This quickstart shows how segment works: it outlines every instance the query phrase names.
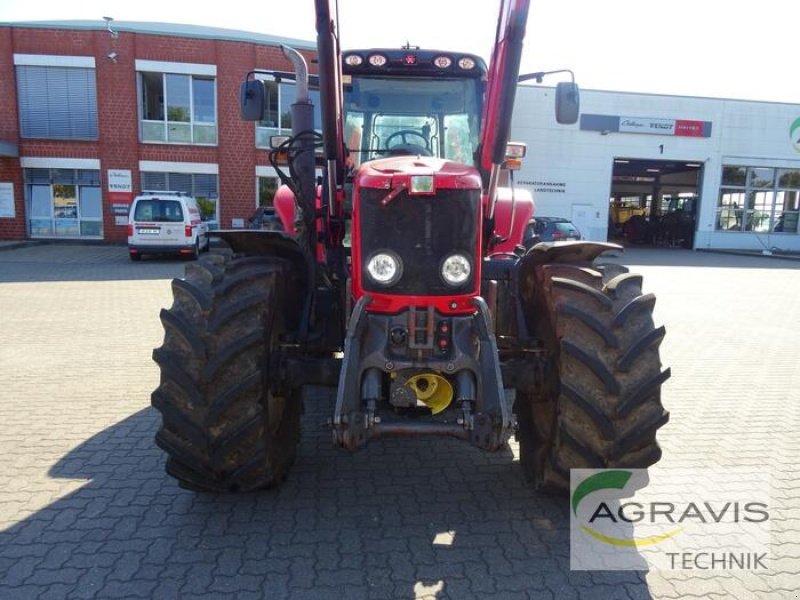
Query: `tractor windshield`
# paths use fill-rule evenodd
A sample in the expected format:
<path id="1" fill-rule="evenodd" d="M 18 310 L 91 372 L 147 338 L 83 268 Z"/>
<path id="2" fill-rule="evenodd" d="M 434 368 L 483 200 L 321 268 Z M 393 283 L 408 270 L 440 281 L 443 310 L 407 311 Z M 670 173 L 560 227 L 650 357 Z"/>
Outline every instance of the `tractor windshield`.
<path id="1" fill-rule="evenodd" d="M 439 157 L 466 164 L 474 164 L 473 156 L 479 142 L 481 105 L 481 82 L 476 79 L 401 77 L 354 77 L 344 86 L 345 122 L 345 142 L 355 167 L 365 161 L 396 155 L 415 155 Z"/>

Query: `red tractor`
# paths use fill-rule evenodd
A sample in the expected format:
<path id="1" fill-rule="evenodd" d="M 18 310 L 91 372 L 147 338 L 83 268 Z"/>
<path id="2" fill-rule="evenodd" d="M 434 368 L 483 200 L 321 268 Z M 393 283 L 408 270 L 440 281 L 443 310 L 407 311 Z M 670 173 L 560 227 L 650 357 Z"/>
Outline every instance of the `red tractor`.
<path id="1" fill-rule="evenodd" d="M 304 61 L 295 51 L 285 50 L 296 66 L 297 102 L 293 107 L 293 136 L 275 142 L 274 158 L 284 183 L 275 200 L 282 227 L 218 232 L 230 248 L 187 266 L 185 279 L 173 281 L 174 304 L 161 314 L 166 338 L 154 354 L 162 380 L 151 401 L 164 417 L 156 441 L 168 454 L 166 470 L 186 488 L 217 492 L 247 491 L 278 485 L 295 459 L 305 385 L 336 387 L 336 405 L 330 420 L 334 443 L 353 450 L 386 435 L 446 435 L 490 451 L 505 448 L 512 434 L 519 440 L 522 471 L 539 487 L 560 492 L 568 488 L 571 467 L 647 467 L 661 458 L 655 432 L 668 420 L 659 392 L 670 371 L 660 369 L 659 348 L 665 329 L 653 326 L 654 295 L 641 293 L 642 278 L 597 258 L 617 246 L 592 242 L 539 243 L 526 250 L 520 242 L 534 205 L 529 196 L 500 186 L 504 173 L 523 153 L 508 141 L 529 1 L 503 0 L 489 69 L 477 55 L 410 48 L 341 52 L 329 0 L 316 0 L 322 134 L 315 132 Z M 261 81 L 251 78 L 242 85 L 242 115 L 254 121 L 262 118 L 266 97 Z M 577 120 L 577 86 L 565 82 L 557 87 L 556 112 L 560 123 Z"/>

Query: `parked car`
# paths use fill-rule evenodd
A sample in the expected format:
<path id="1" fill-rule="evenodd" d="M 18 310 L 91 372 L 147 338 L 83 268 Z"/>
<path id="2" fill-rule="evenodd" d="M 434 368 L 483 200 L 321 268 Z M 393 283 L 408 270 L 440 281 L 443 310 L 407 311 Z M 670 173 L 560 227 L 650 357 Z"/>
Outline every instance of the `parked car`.
<path id="1" fill-rule="evenodd" d="M 523 242 L 526 247 L 530 247 L 541 241 L 546 242 L 572 240 L 578 240 L 582 239 L 581 233 L 573 223 L 566 218 L 556 217 L 535 217 L 529 221 L 524 234 Z"/>
<path id="2" fill-rule="evenodd" d="M 134 199 L 129 215 L 128 232 L 128 244 L 130 260 L 137 261 L 145 254 L 159 254 L 163 253 L 176 254 L 196 259 L 203 249 L 207 250 L 209 246 L 209 232 L 208 225 L 202 221 L 196 200 L 186 193 L 171 191 L 145 191 Z"/>

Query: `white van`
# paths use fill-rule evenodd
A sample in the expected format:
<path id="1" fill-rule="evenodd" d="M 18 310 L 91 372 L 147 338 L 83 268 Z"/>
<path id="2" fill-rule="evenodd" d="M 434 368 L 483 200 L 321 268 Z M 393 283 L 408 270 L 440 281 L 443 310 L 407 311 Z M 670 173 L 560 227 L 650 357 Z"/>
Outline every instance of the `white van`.
<path id="1" fill-rule="evenodd" d="M 202 221 L 196 200 L 186 193 L 171 191 L 145 191 L 134 199 L 130 209 L 128 227 L 128 244 L 130 260 L 139 261 L 143 254 L 172 253 L 196 259 L 203 249 L 207 250 L 209 246 L 209 232 L 207 224 Z"/>

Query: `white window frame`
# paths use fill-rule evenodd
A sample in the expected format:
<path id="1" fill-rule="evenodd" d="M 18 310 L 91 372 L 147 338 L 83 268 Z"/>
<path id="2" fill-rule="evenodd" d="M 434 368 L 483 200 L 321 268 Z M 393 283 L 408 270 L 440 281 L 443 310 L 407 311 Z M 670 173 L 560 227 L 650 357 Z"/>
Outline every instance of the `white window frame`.
<path id="1" fill-rule="evenodd" d="M 48 55 L 30 54 L 13 54 L 14 66 L 30 66 L 87 68 L 96 69 L 95 57 L 91 56 Z"/>
<path id="2" fill-rule="evenodd" d="M 778 220 L 778 206 L 777 201 L 779 192 L 798 191 L 793 188 L 781 188 L 778 181 L 778 174 L 781 169 L 798 169 L 798 163 L 786 160 L 754 159 L 744 159 L 740 162 L 734 162 L 729 157 L 721 166 L 719 187 L 716 201 L 714 225 L 715 232 L 733 235 L 737 234 L 774 235 L 799 235 L 800 231 L 775 232 L 774 228 Z M 750 174 L 752 169 L 774 169 L 772 187 L 756 187 L 751 185 Z M 726 167 L 746 168 L 746 177 L 744 185 L 723 184 L 722 175 Z M 765 193 L 770 195 L 770 200 L 767 204 L 770 210 L 766 211 L 756 208 L 748 209 L 748 195 Z M 739 211 L 742 222 L 739 229 L 728 229 L 720 228 L 721 218 L 729 219 L 732 210 Z M 732 194 L 742 194 L 743 198 L 742 205 L 734 209 L 727 205 L 720 204 L 725 193 Z M 755 220 L 755 214 L 761 212 L 763 221 L 766 217 L 768 224 L 766 230 L 747 229 L 747 225 Z M 796 211 L 787 211 L 792 215 Z"/>
<path id="3" fill-rule="evenodd" d="M 262 82 L 273 82 L 277 83 L 278 91 L 278 125 L 275 127 L 268 127 L 259 125 L 260 121 L 255 121 L 255 142 L 256 148 L 270 150 L 269 139 L 272 135 L 284 135 L 283 130 L 280 126 L 282 99 L 282 87 L 283 81 L 278 82 L 275 76 L 262 73 L 256 73 L 254 77 L 257 80 Z M 267 144 L 259 144 L 259 131 L 274 131 L 274 133 L 267 136 Z M 290 129 L 289 134 L 292 134 Z"/>
<path id="4" fill-rule="evenodd" d="M 266 177 L 274 178 L 278 180 L 278 189 L 282 184 L 275 168 L 272 166 L 257 165 L 255 168 L 255 185 L 254 204 L 256 209 L 259 208 L 259 178 Z M 324 174 L 322 168 L 317 167 L 315 170 L 315 177 L 320 177 Z M 286 170 L 288 174 L 288 166 Z"/>
<path id="5" fill-rule="evenodd" d="M 221 220 L 220 214 L 221 208 L 220 202 L 221 200 L 219 174 L 219 165 L 214 163 L 175 162 L 169 161 L 149 161 L 141 160 L 139 163 L 139 169 L 140 183 L 142 180 L 142 173 L 146 172 L 169 173 L 174 173 L 194 175 L 217 175 L 217 198 L 213 199 L 215 203 L 215 213 L 214 218 L 207 221 L 210 225 L 220 226 Z"/>
<path id="6" fill-rule="evenodd" d="M 254 205 L 257 210 L 259 207 L 259 190 L 260 192 L 259 181 L 260 178 L 273 178 L 278 180 L 278 188 L 281 184 L 276 169 L 271 166 L 256 166 L 255 171 L 256 176 L 255 179 L 255 188 Z"/>
<path id="7" fill-rule="evenodd" d="M 257 73 L 253 76 L 256 80 L 264 82 L 275 82 L 278 86 L 278 125 L 275 127 L 268 127 L 259 125 L 259 121 L 255 121 L 255 145 L 257 149 L 270 151 L 269 138 L 272 135 L 291 135 L 291 128 L 285 128 L 280 126 L 283 104 L 283 85 L 292 85 L 296 86 L 296 82 L 289 79 L 284 79 L 278 82 L 275 76 L 263 73 Z M 273 133 L 267 136 L 266 144 L 259 144 L 259 131 L 272 131 Z M 290 110 L 291 105 L 286 108 Z"/>
<path id="8" fill-rule="evenodd" d="M 175 162 L 169 161 L 150 161 L 140 160 L 139 165 L 139 171 L 156 171 L 171 172 L 189 174 L 210 174 L 219 175 L 219 165 L 216 163 Z"/>
<path id="9" fill-rule="evenodd" d="M 217 69 L 215 65 L 144 60 L 138 59 L 134 62 L 137 76 L 137 106 L 139 126 L 139 138 L 141 143 L 146 144 L 173 145 L 184 145 L 214 147 L 219 146 L 219 111 Z M 167 109 L 169 102 L 167 88 L 166 75 L 185 75 L 190 77 L 189 92 L 190 113 L 188 122 L 190 135 L 190 141 L 169 141 L 169 123 Z M 206 79 L 213 78 L 214 87 L 214 120 L 213 124 L 215 141 L 211 143 L 207 143 L 195 141 L 195 125 L 211 127 L 211 123 L 195 122 L 194 117 L 195 109 L 193 80 L 195 76 Z M 164 96 L 164 120 L 145 119 L 142 105 L 143 87 L 142 72 L 161 74 L 162 88 Z M 163 124 L 163 140 L 153 140 L 145 139 L 144 130 L 145 123 L 154 124 Z"/>
<path id="10" fill-rule="evenodd" d="M 31 183 L 23 179 L 23 185 L 26 209 L 25 224 L 28 234 L 33 239 L 46 239 L 75 240 L 79 239 L 100 240 L 105 239 L 105 229 L 103 209 L 103 193 L 101 164 L 99 159 L 50 158 L 46 157 L 20 157 L 20 168 L 25 169 L 45 169 L 90 170 L 97 171 L 101 181 L 98 186 L 88 185 L 77 182 L 68 185 L 73 185 L 75 189 L 77 208 L 77 218 L 79 230 L 81 222 L 99 222 L 101 226 L 101 232 L 99 236 L 89 235 L 67 236 L 55 234 L 55 220 L 53 204 L 53 183 Z M 29 186 L 45 186 L 50 188 L 50 218 L 52 231 L 51 235 L 34 235 L 31 231 L 31 199 L 28 193 Z M 81 200 L 80 195 L 82 187 L 97 187 L 100 193 L 100 217 L 81 217 Z"/>

